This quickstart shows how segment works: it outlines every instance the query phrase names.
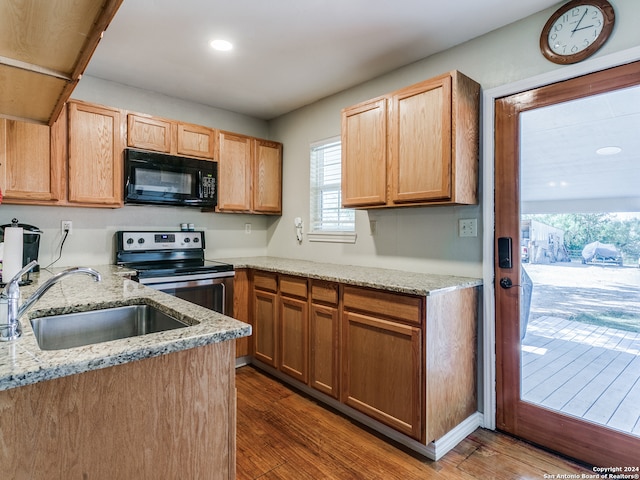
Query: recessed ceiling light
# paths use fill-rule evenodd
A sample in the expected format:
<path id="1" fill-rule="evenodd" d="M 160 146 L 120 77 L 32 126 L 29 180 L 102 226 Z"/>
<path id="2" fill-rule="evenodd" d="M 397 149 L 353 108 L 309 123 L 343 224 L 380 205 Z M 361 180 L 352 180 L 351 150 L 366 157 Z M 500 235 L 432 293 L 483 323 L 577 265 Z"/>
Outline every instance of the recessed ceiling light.
<path id="1" fill-rule="evenodd" d="M 228 51 L 232 49 L 233 45 L 229 41 L 221 39 L 217 39 L 210 42 L 210 46 L 214 49 L 220 51 Z"/>
<path id="2" fill-rule="evenodd" d="M 603 147 L 596 150 L 597 155 L 614 155 L 619 153 L 623 150 L 619 147 L 615 146 L 606 146 L 608 147 Z"/>

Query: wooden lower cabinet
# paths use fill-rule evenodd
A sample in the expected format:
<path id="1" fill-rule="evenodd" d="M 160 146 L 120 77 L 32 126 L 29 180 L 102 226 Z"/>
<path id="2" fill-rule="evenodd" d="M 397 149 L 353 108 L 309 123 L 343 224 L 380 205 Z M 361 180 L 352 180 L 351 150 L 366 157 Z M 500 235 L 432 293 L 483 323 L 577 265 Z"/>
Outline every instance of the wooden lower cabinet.
<path id="1" fill-rule="evenodd" d="M 343 342 L 342 346 L 343 370 L 342 401 L 351 407 L 417 440 L 421 440 L 421 421 L 422 337 L 420 328 L 391 321 L 365 314 L 346 311 L 343 314 Z"/>
<path id="2" fill-rule="evenodd" d="M 337 399 L 339 395 L 339 313 L 336 307 L 312 303 L 310 309 L 310 332 L 309 336 L 310 346 L 310 386 L 323 393 Z"/>
<path id="3" fill-rule="evenodd" d="M 308 339 L 309 335 L 308 330 L 309 320 L 307 299 L 303 300 L 292 298 L 282 296 L 279 301 L 280 307 L 279 324 L 280 352 L 278 366 L 279 370 L 297 380 L 306 384 L 308 381 Z"/>
<path id="4" fill-rule="evenodd" d="M 337 399 L 339 398 L 339 362 L 340 316 L 338 307 L 339 297 L 339 284 L 332 282 L 313 280 L 310 286 L 310 323 L 309 340 L 310 386 L 318 391 Z"/>
<path id="5" fill-rule="evenodd" d="M 254 290 L 253 297 L 253 319 L 254 357 L 258 360 L 272 367 L 277 368 L 277 317 L 278 313 L 277 304 L 277 293 L 259 290 Z"/>
<path id="6" fill-rule="evenodd" d="M 253 291 L 254 359 L 285 374 L 282 379 L 292 379 L 309 387 L 308 392 L 318 391 L 318 399 L 331 403 L 327 396 L 348 407 L 347 413 L 355 416 L 355 410 L 397 431 L 422 445 L 428 445 L 451 431 L 477 411 L 477 332 L 479 289 L 475 287 L 455 289 L 423 295 L 415 295 L 253 270 Z"/>

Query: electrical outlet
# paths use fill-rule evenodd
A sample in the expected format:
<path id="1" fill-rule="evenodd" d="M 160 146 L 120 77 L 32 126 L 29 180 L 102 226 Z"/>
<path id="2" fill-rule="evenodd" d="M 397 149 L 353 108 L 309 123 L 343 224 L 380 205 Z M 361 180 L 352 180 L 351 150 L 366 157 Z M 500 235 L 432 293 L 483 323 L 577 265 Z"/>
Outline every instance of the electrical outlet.
<path id="1" fill-rule="evenodd" d="M 62 222 L 61 220 L 61 233 L 64 237 L 66 231 L 67 231 L 70 236 L 72 233 L 72 221 L 68 220 L 67 221 L 63 220 Z"/>
<path id="2" fill-rule="evenodd" d="M 459 219 L 459 237 L 477 237 L 477 219 Z"/>
<path id="3" fill-rule="evenodd" d="M 244 228 L 245 226 L 245 234 L 250 234 L 252 230 L 252 224 L 250 223 L 245 223 Z"/>

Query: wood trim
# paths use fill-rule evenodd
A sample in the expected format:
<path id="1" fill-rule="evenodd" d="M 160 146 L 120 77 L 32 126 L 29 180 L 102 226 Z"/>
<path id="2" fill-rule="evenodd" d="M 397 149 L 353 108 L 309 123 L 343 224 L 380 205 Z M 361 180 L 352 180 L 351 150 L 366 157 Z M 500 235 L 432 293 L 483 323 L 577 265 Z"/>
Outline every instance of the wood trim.
<path id="1" fill-rule="evenodd" d="M 501 429 L 572 457 L 592 464 L 609 465 L 634 465 L 637 461 L 637 453 L 640 449 L 640 439 L 523 402 L 520 398 L 520 362 L 519 293 L 517 289 L 503 290 L 497 284 L 500 278 L 507 276 L 517 284 L 520 278 L 519 253 L 512 269 L 500 269 L 495 262 L 496 332 L 496 375 L 497 425 Z M 519 166 L 518 123 L 520 112 L 640 84 L 640 61 L 545 86 L 497 100 L 495 107 L 495 209 L 496 214 L 495 239 L 505 235 L 519 240 Z"/>

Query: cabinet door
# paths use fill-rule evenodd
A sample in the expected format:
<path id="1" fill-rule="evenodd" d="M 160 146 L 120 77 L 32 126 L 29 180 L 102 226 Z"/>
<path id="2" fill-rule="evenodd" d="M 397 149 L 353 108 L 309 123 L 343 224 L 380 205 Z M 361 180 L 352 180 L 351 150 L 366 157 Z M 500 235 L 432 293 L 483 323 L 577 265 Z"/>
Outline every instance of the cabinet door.
<path id="1" fill-rule="evenodd" d="M 53 204 L 64 197 L 66 144 L 66 110 L 52 127 L 19 121 L 0 119 L 0 185 L 5 203 Z"/>
<path id="2" fill-rule="evenodd" d="M 254 150 L 253 175 L 253 209 L 255 212 L 272 214 L 281 214 L 282 208 L 282 144 L 275 142 L 270 142 L 265 140 L 255 139 Z"/>
<path id="3" fill-rule="evenodd" d="M 218 145 L 219 150 L 218 161 L 218 211 L 236 211 L 247 212 L 251 210 L 251 173 L 252 141 L 250 137 L 220 131 Z"/>
<path id="4" fill-rule="evenodd" d="M 142 115 L 128 113 L 127 130 L 127 145 L 131 147 L 167 153 L 171 153 L 172 133 L 172 122 L 163 119 Z"/>
<path id="5" fill-rule="evenodd" d="M 342 110 L 342 203 L 344 207 L 353 207 L 385 205 L 387 197 L 386 193 L 387 187 L 387 118 L 386 99 L 382 98 Z"/>
<path id="6" fill-rule="evenodd" d="M 344 372 L 342 402 L 393 428 L 416 439 L 421 441 L 421 405 L 422 391 L 421 332 L 420 328 L 389 321 L 369 315 L 347 311 L 343 313 L 344 326 L 342 355 Z"/>
<path id="7" fill-rule="evenodd" d="M 450 199 L 452 195 L 451 116 L 451 78 L 449 75 L 417 84 L 398 91 L 391 97 L 389 117 L 390 125 L 389 147 L 391 182 L 392 187 L 391 200 L 395 203 Z"/>
<path id="8" fill-rule="evenodd" d="M 277 369 L 277 360 L 276 355 L 277 347 L 276 343 L 277 339 L 277 296 L 275 293 L 255 290 L 253 296 L 253 327 L 254 349 L 254 357 L 260 361 Z"/>
<path id="9" fill-rule="evenodd" d="M 104 206 L 122 206 L 123 202 L 122 186 L 123 144 L 120 110 L 78 102 L 69 102 L 68 187 L 68 202 Z"/>
<path id="10" fill-rule="evenodd" d="M 339 332 L 338 309 L 332 306 L 312 304 L 310 311 L 310 386 L 321 392 L 337 399 L 339 391 L 338 348 Z"/>
<path id="11" fill-rule="evenodd" d="M 177 128 L 177 153 L 180 155 L 199 157 L 206 159 L 214 159 L 215 139 L 216 134 L 215 130 L 207 127 L 197 125 L 178 123 Z"/>
<path id="12" fill-rule="evenodd" d="M 306 300 L 297 299 L 286 297 L 280 297 L 280 354 L 279 367 L 280 371 L 305 384 L 308 383 L 308 305 Z"/>

